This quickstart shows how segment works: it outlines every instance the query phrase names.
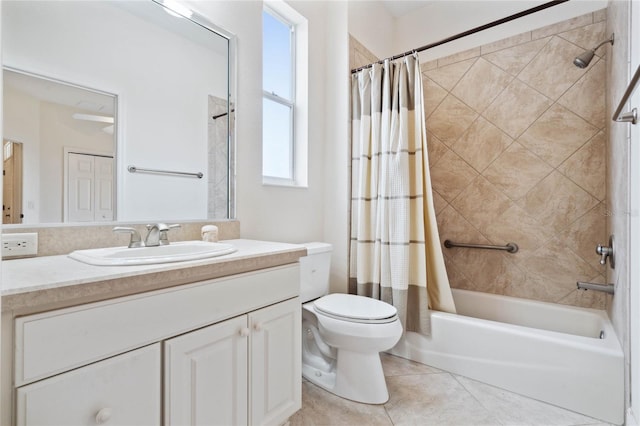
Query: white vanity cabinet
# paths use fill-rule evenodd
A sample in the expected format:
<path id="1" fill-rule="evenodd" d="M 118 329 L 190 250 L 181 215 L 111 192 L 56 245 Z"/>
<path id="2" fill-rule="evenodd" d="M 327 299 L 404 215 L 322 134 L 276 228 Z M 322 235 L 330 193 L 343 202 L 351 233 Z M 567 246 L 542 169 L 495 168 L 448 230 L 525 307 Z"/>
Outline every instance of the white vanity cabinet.
<path id="1" fill-rule="evenodd" d="M 23 425 L 39 424 L 72 425 L 78 424 L 165 425 L 201 424 L 214 425 L 281 424 L 301 407 L 301 307 L 299 299 L 299 265 L 295 263 L 166 289 L 19 317 L 14 319 L 14 398 L 16 410 L 12 423 Z"/>
<path id="2" fill-rule="evenodd" d="M 49 425 L 53 426 L 68 425 L 104 424 L 123 425 L 160 425 L 161 403 L 161 354 L 160 343 L 145 347 L 22 387 L 17 390 L 17 425 Z"/>
<path id="3" fill-rule="evenodd" d="M 300 407 L 301 383 L 300 358 L 300 305 L 298 299 L 293 299 L 165 341 L 165 425 L 200 424 L 205 425 L 258 425 L 281 424 Z"/>

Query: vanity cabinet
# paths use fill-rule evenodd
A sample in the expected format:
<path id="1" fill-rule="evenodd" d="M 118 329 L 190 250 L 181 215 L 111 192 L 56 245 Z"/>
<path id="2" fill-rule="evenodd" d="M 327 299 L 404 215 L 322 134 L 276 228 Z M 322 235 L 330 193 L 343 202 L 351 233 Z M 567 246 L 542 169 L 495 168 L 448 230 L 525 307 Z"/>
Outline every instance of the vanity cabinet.
<path id="1" fill-rule="evenodd" d="M 145 425 L 160 425 L 161 378 L 160 374 L 161 362 L 161 351 L 160 344 L 153 344 L 94 364 L 21 387 L 17 391 L 17 425 L 49 425 L 53 426 L 94 424 Z"/>
<path id="2" fill-rule="evenodd" d="M 299 299 L 299 268 L 297 263 L 212 280 L 15 318 L 14 386 L 15 414 L 13 423 L 21 425 L 40 424 L 62 425 L 83 424 L 166 425 L 201 424 L 214 425 L 281 424 L 301 407 L 301 307 Z"/>
<path id="3" fill-rule="evenodd" d="M 301 377 L 299 358 L 300 338 L 300 305 L 298 299 L 293 299 L 165 341 L 165 419 L 167 425 L 200 424 L 212 425 L 273 424 L 281 423 L 300 407 Z"/>

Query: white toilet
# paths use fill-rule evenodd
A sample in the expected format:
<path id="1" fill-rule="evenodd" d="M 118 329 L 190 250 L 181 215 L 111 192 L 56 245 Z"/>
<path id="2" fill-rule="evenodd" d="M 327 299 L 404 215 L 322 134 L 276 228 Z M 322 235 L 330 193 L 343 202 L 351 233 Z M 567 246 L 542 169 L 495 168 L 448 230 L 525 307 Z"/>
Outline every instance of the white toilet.
<path id="1" fill-rule="evenodd" d="M 360 402 L 374 404 L 384 404 L 389 397 L 379 354 L 395 345 L 401 337 L 402 327 L 395 307 L 384 302 L 367 297 L 345 294 L 327 294 L 329 289 L 329 273 L 332 245 L 324 243 L 306 243 L 307 256 L 300 259 L 301 271 L 302 329 L 302 375 L 309 381 L 341 397 Z"/>

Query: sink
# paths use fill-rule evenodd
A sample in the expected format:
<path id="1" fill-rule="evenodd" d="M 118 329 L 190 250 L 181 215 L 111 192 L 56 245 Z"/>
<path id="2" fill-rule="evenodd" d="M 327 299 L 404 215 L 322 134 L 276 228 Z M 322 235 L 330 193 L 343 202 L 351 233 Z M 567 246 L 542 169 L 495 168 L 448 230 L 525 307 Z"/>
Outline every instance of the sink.
<path id="1" fill-rule="evenodd" d="M 67 256 L 71 258 L 87 264 L 101 266 L 145 265 L 204 259 L 221 256 L 235 252 L 237 250 L 232 244 L 197 241 L 183 241 L 155 247 L 141 247 L 137 248 L 119 247 L 79 250 L 74 251 Z"/>

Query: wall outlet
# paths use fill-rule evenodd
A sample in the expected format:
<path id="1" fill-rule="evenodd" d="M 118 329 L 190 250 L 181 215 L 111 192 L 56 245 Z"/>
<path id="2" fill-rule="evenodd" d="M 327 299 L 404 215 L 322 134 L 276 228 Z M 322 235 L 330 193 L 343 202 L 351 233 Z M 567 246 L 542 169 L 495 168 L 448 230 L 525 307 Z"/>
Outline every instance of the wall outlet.
<path id="1" fill-rule="evenodd" d="M 38 239 L 38 233 L 12 233 L 10 234 L 2 234 L 2 258 L 23 257 L 37 255 Z"/>

